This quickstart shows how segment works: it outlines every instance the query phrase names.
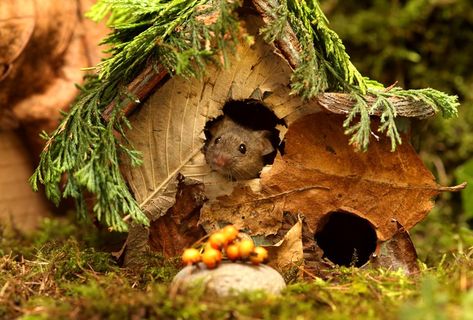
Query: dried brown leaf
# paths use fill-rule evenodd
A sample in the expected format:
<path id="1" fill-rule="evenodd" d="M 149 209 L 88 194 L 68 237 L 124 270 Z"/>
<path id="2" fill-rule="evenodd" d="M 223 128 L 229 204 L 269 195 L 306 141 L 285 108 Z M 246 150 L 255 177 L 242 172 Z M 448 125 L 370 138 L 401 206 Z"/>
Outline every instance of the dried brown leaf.
<path id="1" fill-rule="evenodd" d="M 169 258 L 180 254 L 185 248 L 190 246 L 205 234 L 204 230 L 198 225 L 199 213 L 203 204 L 206 199 L 203 184 L 191 179 L 185 179 L 180 181 L 177 190 L 175 204 L 167 210 L 167 214 L 163 216 L 151 223 L 149 242 L 152 250 L 160 252 Z"/>
<path id="2" fill-rule="evenodd" d="M 270 258 L 269 265 L 278 270 L 285 270 L 292 267 L 295 264 L 301 263 L 303 259 L 302 229 L 302 221 L 299 219 L 286 234 L 283 239 L 274 245 L 267 247 L 269 254 Z"/>
<path id="3" fill-rule="evenodd" d="M 380 240 L 388 240 L 398 231 L 397 222 L 409 229 L 424 218 L 433 205 L 432 198 L 443 189 L 436 184 L 433 177 L 408 143 L 401 145 L 396 152 L 390 152 L 390 142 L 383 139 L 372 146 L 368 152 L 364 153 L 355 152 L 348 144 L 348 139 L 342 128 L 343 117 L 319 113 L 306 116 L 294 122 L 286 134 L 284 155 L 277 157 L 271 169 L 261 176 L 262 192 L 256 193 L 246 188 L 236 188 L 230 196 L 221 197 L 205 206 L 201 218 L 202 223 L 207 223 L 213 220 L 229 220 L 246 226 L 255 234 L 274 234 L 281 222 L 283 212 L 299 213 L 305 216 L 309 227 L 316 232 L 320 220 L 330 212 L 339 211 L 350 212 L 368 220 L 373 226 Z"/>
<path id="4" fill-rule="evenodd" d="M 401 270 L 408 274 L 414 274 L 420 271 L 417 259 L 418 259 L 416 250 L 408 232 L 403 227 L 398 224 L 399 230 L 392 238 L 380 244 L 379 243 L 379 248 L 375 254 L 371 257 L 369 267 L 379 268 L 380 267 L 395 270 Z"/>
<path id="5" fill-rule="evenodd" d="M 365 153 L 355 152 L 348 144 L 348 137 L 344 134 L 342 125 L 344 117 L 319 113 L 304 117 L 293 123 L 286 135 L 284 156 L 277 158 L 271 171 L 262 178 L 262 184 L 272 190 L 286 191 L 316 184 L 326 187 L 326 189 L 316 189 L 294 194 L 285 203 L 284 210 L 291 212 L 299 212 L 305 215 L 308 225 L 315 230 L 320 219 L 330 212 L 341 210 L 348 211 L 368 220 L 374 227 L 380 240 L 390 239 L 398 230 L 395 220 L 404 226 L 407 230 L 423 219 L 433 206 L 432 198 L 439 193 L 440 189 L 431 173 L 424 165 L 410 144 L 405 142 L 394 152 L 390 152 L 390 145 L 388 139 L 382 139 L 376 143 Z"/>

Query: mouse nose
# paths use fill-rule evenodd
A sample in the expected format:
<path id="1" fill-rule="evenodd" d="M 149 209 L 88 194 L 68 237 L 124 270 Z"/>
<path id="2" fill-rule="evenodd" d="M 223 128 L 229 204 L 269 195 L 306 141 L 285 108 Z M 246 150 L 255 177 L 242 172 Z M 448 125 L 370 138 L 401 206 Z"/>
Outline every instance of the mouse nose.
<path id="1" fill-rule="evenodd" d="M 213 160 L 214 165 L 221 168 L 227 166 L 229 162 L 229 158 L 223 155 L 216 155 Z"/>

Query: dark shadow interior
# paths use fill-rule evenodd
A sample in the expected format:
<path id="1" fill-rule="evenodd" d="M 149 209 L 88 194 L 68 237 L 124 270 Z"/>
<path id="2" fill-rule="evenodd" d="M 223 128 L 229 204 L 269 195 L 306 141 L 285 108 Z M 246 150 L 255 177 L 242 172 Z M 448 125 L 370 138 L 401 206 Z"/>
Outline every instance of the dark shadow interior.
<path id="1" fill-rule="evenodd" d="M 277 124 L 284 124 L 284 121 L 280 120 L 273 112 L 261 103 L 255 100 L 233 100 L 226 103 L 223 108 L 223 113 L 242 125 L 255 130 L 273 130 Z"/>
<path id="2" fill-rule="evenodd" d="M 370 256 L 376 249 L 377 238 L 375 230 L 368 220 L 359 217 L 353 214 L 344 212 L 333 212 L 328 215 L 315 235 L 315 239 L 318 245 L 324 252 L 324 257 L 336 264 L 346 266 L 354 266 L 359 267 L 368 262 Z"/>

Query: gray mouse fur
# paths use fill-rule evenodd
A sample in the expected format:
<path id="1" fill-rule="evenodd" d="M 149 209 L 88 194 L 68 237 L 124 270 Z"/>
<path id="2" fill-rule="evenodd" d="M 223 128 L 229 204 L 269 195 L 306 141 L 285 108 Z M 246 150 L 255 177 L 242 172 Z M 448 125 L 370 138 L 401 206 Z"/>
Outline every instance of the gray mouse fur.
<path id="1" fill-rule="evenodd" d="M 263 156 L 273 152 L 274 148 L 269 140 L 270 132 L 266 130 L 254 130 L 241 126 L 226 116 L 210 128 L 211 139 L 207 143 L 205 149 L 205 159 L 212 169 L 231 179 L 240 180 L 252 179 L 257 177 L 264 165 Z"/>

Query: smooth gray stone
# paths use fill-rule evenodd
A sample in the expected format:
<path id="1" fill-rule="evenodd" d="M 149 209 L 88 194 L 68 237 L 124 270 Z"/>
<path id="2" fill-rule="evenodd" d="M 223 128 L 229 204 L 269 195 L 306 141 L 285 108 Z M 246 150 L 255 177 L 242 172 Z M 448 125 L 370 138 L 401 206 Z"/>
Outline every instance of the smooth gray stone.
<path id="1" fill-rule="evenodd" d="M 218 297 L 224 297 L 240 293 L 245 291 L 262 290 L 268 293 L 278 295 L 286 286 L 285 282 L 281 274 L 272 268 L 266 265 L 255 266 L 250 264 L 242 263 L 223 262 L 221 265 L 214 269 L 208 270 L 202 262 L 197 266 L 187 266 L 176 275 L 171 283 L 170 292 L 175 293 L 185 293 L 189 286 L 196 285 L 203 285 L 205 289 L 206 294 Z"/>

